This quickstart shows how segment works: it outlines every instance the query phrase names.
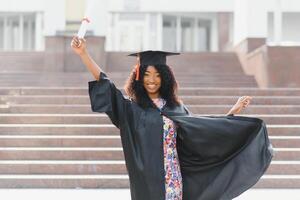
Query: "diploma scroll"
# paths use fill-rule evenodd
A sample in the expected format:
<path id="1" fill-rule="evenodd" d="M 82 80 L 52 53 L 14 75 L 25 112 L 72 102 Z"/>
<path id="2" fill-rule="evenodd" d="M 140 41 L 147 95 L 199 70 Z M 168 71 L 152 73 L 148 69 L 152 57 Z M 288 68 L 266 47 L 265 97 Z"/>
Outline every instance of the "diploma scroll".
<path id="1" fill-rule="evenodd" d="M 89 18 L 85 17 L 82 19 L 81 25 L 77 34 L 78 37 L 80 38 L 84 38 L 85 35 L 89 24 L 90 24 L 90 22 Z"/>

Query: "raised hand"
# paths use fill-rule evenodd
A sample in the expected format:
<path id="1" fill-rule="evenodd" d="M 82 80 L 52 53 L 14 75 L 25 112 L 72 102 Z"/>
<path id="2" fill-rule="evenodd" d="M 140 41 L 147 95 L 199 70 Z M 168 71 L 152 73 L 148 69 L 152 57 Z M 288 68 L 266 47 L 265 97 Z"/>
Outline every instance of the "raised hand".
<path id="1" fill-rule="evenodd" d="M 87 53 L 86 42 L 86 40 L 84 39 L 79 39 L 78 36 L 74 36 L 71 42 L 71 46 L 74 52 L 79 55 L 82 55 Z"/>
<path id="2" fill-rule="evenodd" d="M 244 96 L 240 97 L 236 103 L 231 109 L 228 113 L 229 114 L 237 114 L 239 113 L 249 105 L 251 100 L 254 99 L 250 96 Z"/>

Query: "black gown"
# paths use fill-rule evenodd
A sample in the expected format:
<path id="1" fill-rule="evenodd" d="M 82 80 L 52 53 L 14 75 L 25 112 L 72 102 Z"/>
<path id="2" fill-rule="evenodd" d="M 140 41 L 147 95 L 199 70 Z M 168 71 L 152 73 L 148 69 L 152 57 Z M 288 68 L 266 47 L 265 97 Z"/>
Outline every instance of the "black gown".
<path id="1" fill-rule="evenodd" d="M 256 118 L 233 116 L 194 116 L 182 105 L 172 108 L 164 107 L 161 112 L 157 109 L 151 108 L 143 109 L 136 103 L 126 98 L 107 77 L 104 73 L 100 73 L 100 81 L 89 82 L 89 92 L 92 111 L 97 112 L 105 112 L 109 117 L 114 125 L 120 129 L 121 138 L 127 170 L 129 175 L 131 196 L 132 200 L 165 200 L 165 184 L 163 145 L 163 125 L 162 114 L 174 121 L 178 127 L 177 132 L 177 148 L 183 181 L 183 200 L 231 200 L 254 185 L 264 173 L 270 164 L 273 156 L 272 146 L 269 140 L 265 123 L 260 119 Z"/>

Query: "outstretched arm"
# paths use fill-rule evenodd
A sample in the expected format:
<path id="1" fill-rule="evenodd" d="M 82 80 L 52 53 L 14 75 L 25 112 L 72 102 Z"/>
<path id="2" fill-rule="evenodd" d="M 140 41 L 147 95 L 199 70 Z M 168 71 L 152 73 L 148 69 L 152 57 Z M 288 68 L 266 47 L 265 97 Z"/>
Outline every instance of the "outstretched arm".
<path id="1" fill-rule="evenodd" d="M 230 110 L 227 114 L 228 115 L 232 115 L 240 113 L 242 110 L 243 109 L 247 107 L 250 103 L 250 102 L 252 99 L 252 97 L 250 96 L 244 96 L 240 97 L 236 103 Z"/>
<path id="2" fill-rule="evenodd" d="M 105 113 L 109 116 L 113 124 L 119 128 L 121 124 L 123 124 L 122 120 L 126 119 L 125 108 L 127 99 L 125 99 L 121 92 L 109 79 L 106 75 L 91 57 L 88 52 L 86 46 L 86 42 L 84 39 L 80 39 L 76 36 L 74 36 L 71 43 L 71 46 L 74 52 L 79 55 L 82 61 L 87 68 L 92 74 L 96 80 L 89 82 L 89 93 L 92 111 L 96 112 Z"/>
<path id="3" fill-rule="evenodd" d="M 74 36 L 71 43 L 71 46 L 74 52 L 78 55 L 79 55 L 82 61 L 87 68 L 92 74 L 95 78 L 97 80 L 99 80 L 100 76 L 100 74 L 102 71 L 100 67 L 97 64 L 92 58 L 89 54 L 87 50 L 86 40 L 84 39 L 80 39 L 76 36 Z"/>

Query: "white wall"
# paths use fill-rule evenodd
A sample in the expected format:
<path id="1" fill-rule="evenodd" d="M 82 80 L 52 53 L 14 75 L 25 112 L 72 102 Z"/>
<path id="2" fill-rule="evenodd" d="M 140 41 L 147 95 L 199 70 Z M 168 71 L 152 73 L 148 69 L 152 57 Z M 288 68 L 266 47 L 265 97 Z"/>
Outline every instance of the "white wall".
<path id="1" fill-rule="evenodd" d="M 299 44 L 300 40 L 300 13 L 284 13 L 283 16 L 282 31 L 282 41 L 285 42 L 295 42 Z"/>
<path id="2" fill-rule="evenodd" d="M 45 35 L 55 35 L 56 33 L 56 31 L 61 31 L 65 30 L 65 25 L 66 21 L 65 14 L 65 1 L 59 0 L 50 0 L 52 1 L 46 0 L 42 0 L 46 3 L 44 3 L 45 7 L 45 14 L 44 21 L 45 25 L 44 27 Z"/>
<path id="3" fill-rule="evenodd" d="M 141 2 L 141 10 L 144 11 L 176 11 L 180 12 L 181 11 L 185 12 L 194 11 L 208 12 L 229 11 L 233 11 L 234 5 L 234 0 L 183 0 L 150 0 L 152 1 L 146 0 L 140 0 Z"/>
<path id="4" fill-rule="evenodd" d="M 110 12 L 113 11 L 122 11 L 123 9 L 123 0 L 109 0 L 111 1 L 103 0 L 86 0 L 87 5 L 86 6 L 87 10 L 90 5 L 92 5 L 88 12 L 89 12 L 91 23 L 89 27 L 89 30 L 93 30 L 94 34 L 98 36 L 106 36 L 109 30 L 110 16 Z"/>
<path id="5" fill-rule="evenodd" d="M 124 3 L 126 3 L 126 0 L 109 0 L 108 3 L 108 10 L 111 11 L 123 11 L 124 9 Z"/>
<path id="6" fill-rule="evenodd" d="M 31 12 L 38 10 L 39 11 L 43 11 L 45 7 L 45 0 L 28 0 L 24 1 L 20 0 L 0 0 L 0 12 L 4 12 L 8 11 L 15 12 L 20 12 L 24 11 Z"/>
<path id="7" fill-rule="evenodd" d="M 90 12 L 91 13 L 89 17 L 91 18 L 91 22 L 90 29 L 93 30 L 95 35 L 100 36 L 105 36 L 107 32 L 108 27 L 108 23 L 109 19 L 108 20 L 109 10 L 109 2 L 106 0 L 86 0 L 87 3 L 92 5 L 92 8 Z"/>
<path id="8" fill-rule="evenodd" d="M 234 34 L 233 39 L 234 45 L 238 44 L 241 41 L 246 37 L 247 37 L 247 23 L 245 23 L 245 19 L 247 10 L 247 7 L 244 2 L 242 2 L 238 0 L 236 0 L 235 4 L 234 21 L 234 26 L 233 24 L 234 30 Z"/>
<path id="9" fill-rule="evenodd" d="M 268 11 L 274 11 L 275 7 L 277 2 L 280 1 L 280 2 L 282 6 L 282 10 L 285 12 L 300 12 L 300 2 L 299 0 L 264 0 L 262 1 L 261 1 L 266 7 Z"/>
<path id="10" fill-rule="evenodd" d="M 260 0 L 255 0 L 247 1 L 235 0 L 234 24 L 234 45 L 236 45 L 242 41 L 247 38 L 266 38 L 268 34 L 268 18 L 267 11 L 268 6 L 267 2 L 263 2 Z"/>
<path id="11" fill-rule="evenodd" d="M 192 12 L 233 12 L 235 5 L 234 0 L 208 0 L 210 1 L 204 0 L 167 0 L 135 0 L 139 1 L 140 11 L 168 11 L 181 12 L 179 11 L 187 12 L 191 11 Z M 284 11 L 290 12 L 294 12 L 296 11 L 300 12 L 300 0 L 281 0 Z M 109 0 L 110 7 L 109 5 L 109 10 L 114 11 L 120 11 L 124 10 L 124 4 L 134 0 Z M 276 0 L 261 0 L 261 4 L 266 5 L 266 9 L 269 11 L 274 10 Z M 242 1 L 246 1 L 251 2 L 251 0 L 239 0 Z"/>
<path id="12" fill-rule="evenodd" d="M 298 0 L 281 0 L 282 8 L 283 6 L 283 11 L 288 12 L 300 12 L 300 1 Z"/>

